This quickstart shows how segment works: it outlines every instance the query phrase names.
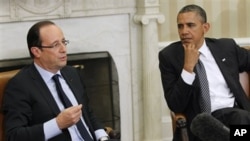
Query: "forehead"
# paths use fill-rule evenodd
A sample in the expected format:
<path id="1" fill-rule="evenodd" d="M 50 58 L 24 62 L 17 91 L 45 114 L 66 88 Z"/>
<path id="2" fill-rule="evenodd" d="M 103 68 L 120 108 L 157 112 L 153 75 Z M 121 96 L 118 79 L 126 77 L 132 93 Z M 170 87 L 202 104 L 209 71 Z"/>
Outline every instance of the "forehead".
<path id="1" fill-rule="evenodd" d="M 40 37 L 42 41 L 51 40 L 55 40 L 53 41 L 59 40 L 63 38 L 63 33 L 62 31 L 58 26 L 54 25 L 47 25 L 40 28 Z"/>
<path id="2" fill-rule="evenodd" d="M 186 13 L 182 13 L 178 14 L 177 19 L 177 23 L 179 24 L 192 23 L 196 23 L 201 22 L 201 17 L 195 12 L 184 12 Z"/>

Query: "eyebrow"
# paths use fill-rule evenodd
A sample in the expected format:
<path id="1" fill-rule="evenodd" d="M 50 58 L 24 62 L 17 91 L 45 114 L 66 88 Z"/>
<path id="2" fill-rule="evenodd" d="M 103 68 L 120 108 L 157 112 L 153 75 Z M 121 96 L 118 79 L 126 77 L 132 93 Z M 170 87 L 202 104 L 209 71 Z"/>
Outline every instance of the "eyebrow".
<path id="1" fill-rule="evenodd" d="M 62 40 L 57 40 L 51 43 L 51 45 L 52 45 L 61 41 L 65 41 L 67 39 L 63 38 Z"/>

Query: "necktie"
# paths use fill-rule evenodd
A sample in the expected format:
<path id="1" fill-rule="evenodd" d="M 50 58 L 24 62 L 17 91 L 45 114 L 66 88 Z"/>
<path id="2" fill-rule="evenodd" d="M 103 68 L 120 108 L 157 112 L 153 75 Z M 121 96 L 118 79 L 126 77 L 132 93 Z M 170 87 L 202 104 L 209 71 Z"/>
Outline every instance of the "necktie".
<path id="1" fill-rule="evenodd" d="M 64 92 L 61 85 L 58 77 L 61 75 L 57 74 L 52 77 L 52 78 L 54 81 L 56 85 L 57 92 L 59 96 L 59 97 L 63 104 L 65 108 L 71 107 L 72 105 L 72 104 Z M 82 137 L 85 141 L 93 141 L 93 140 L 90 136 L 90 135 L 87 131 L 84 125 L 80 119 L 76 124 L 77 127 Z"/>
<path id="2" fill-rule="evenodd" d="M 204 112 L 210 113 L 211 111 L 211 104 L 210 100 L 209 87 L 207 78 L 205 69 L 203 64 L 199 59 L 198 62 L 196 66 L 196 72 L 198 76 L 198 79 L 200 84 L 201 92 L 200 101 L 201 111 Z"/>

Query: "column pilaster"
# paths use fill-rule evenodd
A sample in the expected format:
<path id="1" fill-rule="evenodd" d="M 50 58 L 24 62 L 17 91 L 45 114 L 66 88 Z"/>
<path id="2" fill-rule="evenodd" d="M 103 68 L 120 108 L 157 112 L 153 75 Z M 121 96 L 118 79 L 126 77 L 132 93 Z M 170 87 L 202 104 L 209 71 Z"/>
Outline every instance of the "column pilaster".
<path id="1" fill-rule="evenodd" d="M 143 117 L 144 133 L 143 140 L 146 141 L 161 141 L 162 139 L 161 105 L 161 95 L 162 91 L 159 67 L 158 56 L 159 49 L 158 44 L 159 43 L 158 36 L 158 24 L 164 23 L 165 18 L 159 11 L 159 0 L 138 0 L 138 13 L 134 17 L 134 21 L 142 26 L 142 66 L 142 88 L 143 110 Z"/>

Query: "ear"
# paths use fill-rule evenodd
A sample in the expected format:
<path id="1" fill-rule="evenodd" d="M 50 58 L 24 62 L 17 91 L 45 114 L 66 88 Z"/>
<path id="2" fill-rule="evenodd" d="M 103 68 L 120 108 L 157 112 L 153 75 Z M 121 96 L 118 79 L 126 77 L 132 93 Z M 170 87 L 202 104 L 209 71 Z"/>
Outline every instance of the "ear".
<path id="1" fill-rule="evenodd" d="M 37 47 L 31 47 L 31 51 L 33 55 L 37 58 L 39 57 L 41 53 L 41 49 L 40 49 Z"/>
<path id="2" fill-rule="evenodd" d="M 207 33 L 210 28 L 210 24 L 208 23 L 204 23 L 203 26 L 204 34 Z"/>

